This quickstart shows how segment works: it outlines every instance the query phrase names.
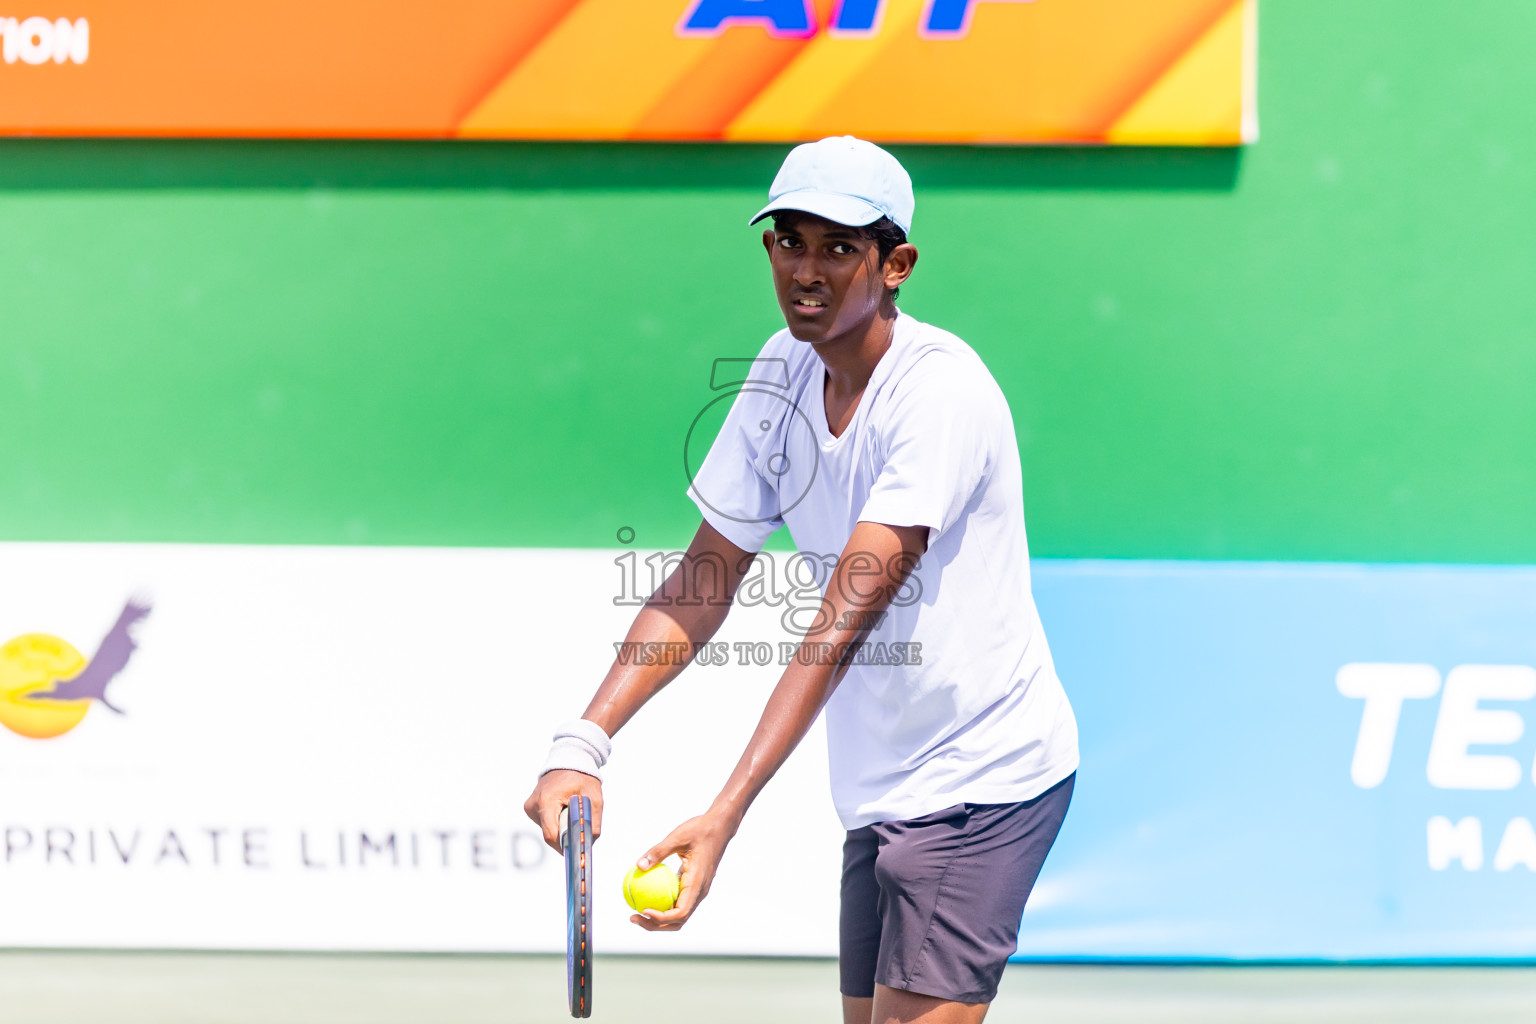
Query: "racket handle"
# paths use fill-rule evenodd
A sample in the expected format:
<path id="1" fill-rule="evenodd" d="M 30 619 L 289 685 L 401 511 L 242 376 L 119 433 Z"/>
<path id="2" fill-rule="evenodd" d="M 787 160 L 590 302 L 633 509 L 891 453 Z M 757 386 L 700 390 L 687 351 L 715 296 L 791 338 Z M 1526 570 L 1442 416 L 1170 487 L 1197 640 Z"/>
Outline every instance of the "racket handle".
<path id="1" fill-rule="evenodd" d="M 559 843 L 562 851 L 566 850 L 568 846 L 569 836 L 569 805 L 561 808 L 559 823 Z"/>

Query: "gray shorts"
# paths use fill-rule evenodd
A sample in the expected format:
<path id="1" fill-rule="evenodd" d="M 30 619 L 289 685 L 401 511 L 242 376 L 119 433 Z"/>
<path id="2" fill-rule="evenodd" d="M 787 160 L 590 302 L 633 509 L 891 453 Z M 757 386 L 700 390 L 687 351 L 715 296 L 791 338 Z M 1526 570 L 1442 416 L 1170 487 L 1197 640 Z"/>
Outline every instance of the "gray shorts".
<path id="1" fill-rule="evenodd" d="M 919 818 L 878 823 L 848 832 L 844 847 L 840 924 L 840 989 L 846 997 L 871 997 L 877 985 L 968 1003 L 992 1002 L 1008 958 L 1016 951 L 1020 920 L 1029 894 L 1066 815 L 1075 782 L 1075 773 L 1035 799 L 1015 804 L 961 804 Z"/>

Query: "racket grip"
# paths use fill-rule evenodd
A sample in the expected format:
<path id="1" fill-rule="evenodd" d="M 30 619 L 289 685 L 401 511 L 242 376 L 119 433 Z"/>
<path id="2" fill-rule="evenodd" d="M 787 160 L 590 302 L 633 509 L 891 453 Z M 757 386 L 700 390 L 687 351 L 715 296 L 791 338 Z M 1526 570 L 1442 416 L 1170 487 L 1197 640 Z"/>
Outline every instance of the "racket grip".
<path id="1" fill-rule="evenodd" d="M 559 823 L 559 843 L 562 851 L 567 850 L 569 843 L 569 805 L 561 808 Z"/>

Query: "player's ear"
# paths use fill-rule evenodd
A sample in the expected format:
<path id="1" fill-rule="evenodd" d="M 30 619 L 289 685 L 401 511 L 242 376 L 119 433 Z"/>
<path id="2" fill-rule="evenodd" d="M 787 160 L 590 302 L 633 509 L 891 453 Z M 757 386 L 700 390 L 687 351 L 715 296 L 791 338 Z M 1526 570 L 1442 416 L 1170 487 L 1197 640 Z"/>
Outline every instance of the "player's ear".
<path id="1" fill-rule="evenodd" d="M 884 285 L 891 290 L 900 286 L 911 276 L 918 259 L 918 250 L 910 243 L 904 243 L 895 247 L 886 258 L 884 265 Z"/>
<path id="2" fill-rule="evenodd" d="M 766 251 L 771 255 L 773 247 L 774 233 L 772 229 L 765 229 L 762 236 L 763 243 Z"/>

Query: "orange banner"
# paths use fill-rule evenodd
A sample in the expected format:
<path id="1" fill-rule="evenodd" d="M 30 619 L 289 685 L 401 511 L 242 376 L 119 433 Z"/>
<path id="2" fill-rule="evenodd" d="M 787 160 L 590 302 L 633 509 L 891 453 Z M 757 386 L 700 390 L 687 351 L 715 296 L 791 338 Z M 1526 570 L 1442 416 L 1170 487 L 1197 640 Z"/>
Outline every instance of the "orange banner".
<path id="1" fill-rule="evenodd" d="M 889 142 L 1234 145 L 1257 137 L 1253 93 L 1255 0 L 440 0 L 432 5 L 389 0 L 270 0 L 262 5 L 206 0 L 77 0 L 72 8 L 0 15 L 0 133 L 18 135 L 322 136 L 795 141 L 844 132 Z"/>

